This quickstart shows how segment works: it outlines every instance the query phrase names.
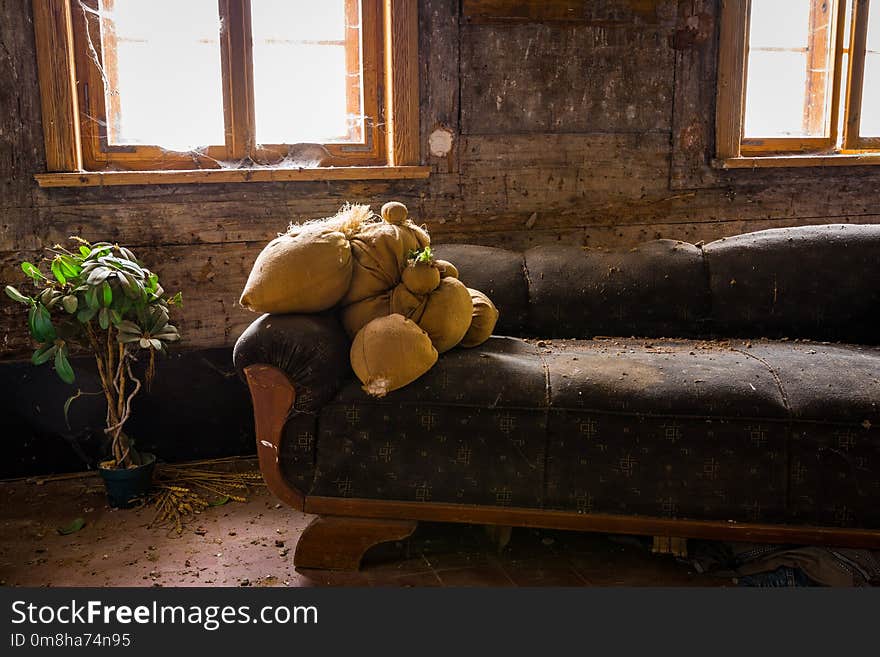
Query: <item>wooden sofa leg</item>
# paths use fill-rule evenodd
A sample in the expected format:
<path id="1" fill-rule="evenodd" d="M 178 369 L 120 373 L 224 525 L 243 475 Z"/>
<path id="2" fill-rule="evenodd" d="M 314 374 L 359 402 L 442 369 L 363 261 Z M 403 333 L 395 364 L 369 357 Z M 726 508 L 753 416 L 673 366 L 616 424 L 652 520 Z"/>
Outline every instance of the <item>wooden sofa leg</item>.
<path id="1" fill-rule="evenodd" d="M 358 570 L 363 556 L 370 547 L 385 542 L 404 539 L 411 535 L 418 525 L 417 521 L 403 520 L 353 518 L 332 516 L 319 516 L 312 521 L 304 531 L 297 544 L 294 557 L 294 567 L 339 570 Z"/>
<path id="2" fill-rule="evenodd" d="M 497 550 L 499 554 L 504 551 L 511 539 L 513 529 L 511 526 L 491 525 L 484 525 L 484 530 L 488 538 Z"/>

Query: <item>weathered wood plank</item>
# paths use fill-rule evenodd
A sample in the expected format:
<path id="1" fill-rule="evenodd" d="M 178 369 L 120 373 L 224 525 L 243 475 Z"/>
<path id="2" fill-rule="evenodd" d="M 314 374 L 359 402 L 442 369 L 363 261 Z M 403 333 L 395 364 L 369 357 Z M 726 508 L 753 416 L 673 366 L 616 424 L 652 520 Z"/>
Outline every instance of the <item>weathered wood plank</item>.
<path id="1" fill-rule="evenodd" d="M 430 164 L 435 174 L 457 172 L 457 161 L 459 146 L 459 72 L 460 60 L 459 37 L 459 4 L 457 0 L 424 0 L 420 6 L 419 21 L 420 34 L 431 36 L 421 41 L 419 55 L 420 64 L 421 144 L 426 163 Z"/>
<path id="2" fill-rule="evenodd" d="M 634 22 L 657 23 L 663 20 L 669 3 L 664 0 L 626 0 L 622 1 L 572 0 L 462 0 L 462 12 L 465 20 L 471 23 L 502 22 L 573 22 L 609 25 L 614 24 L 630 24 Z"/>
<path id="3" fill-rule="evenodd" d="M 676 52 L 671 155 L 670 186 L 675 189 L 709 186 L 717 181 L 717 172 L 709 166 L 714 135 L 715 81 L 717 54 L 716 26 L 718 15 L 718 4 L 713 0 L 680 0 L 678 22 L 673 38 L 672 45 Z"/>
<path id="4" fill-rule="evenodd" d="M 601 203 L 664 194 L 668 168 L 668 136 L 650 132 L 642 135 L 625 134 L 571 135 L 545 134 L 541 135 L 465 136 L 461 158 L 463 210 L 477 215 L 515 209 L 521 211 L 551 211 L 556 208 L 592 203 L 601 198 Z"/>
<path id="5" fill-rule="evenodd" d="M 486 230 L 478 232 L 456 230 L 457 225 L 445 224 L 441 230 L 435 230 L 433 234 L 437 242 L 475 243 L 516 250 L 522 250 L 545 244 L 559 244 L 576 245 L 593 248 L 623 248 L 653 239 L 673 239 L 696 243 L 707 243 L 714 240 L 747 232 L 795 225 L 790 221 L 782 220 L 718 221 L 695 223 L 654 222 L 623 225 L 588 225 L 566 228 L 543 228 L 537 225 L 532 229 L 525 229 L 527 217 L 518 217 L 519 230 Z M 835 218 L 834 223 L 880 223 L 880 214 Z M 796 225 L 815 225 L 829 223 L 828 217 L 799 219 Z"/>
<path id="6" fill-rule="evenodd" d="M 45 168 L 39 105 L 40 101 L 36 69 L 36 60 L 31 9 L 31 3 L 20 0 L 0 0 L 0 69 L 3 73 L 0 83 L 0 208 L 12 207 L 21 208 L 28 207 L 32 202 L 33 181 L 32 174 Z"/>
<path id="7" fill-rule="evenodd" d="M 462 131 L 466 134 L 499 134 L 539 132 L 637 132 L 670 130 L 671 103 L 673 86 L 673 52 L 669 45 L 669 30 L 662 28 L 606 27 L 539 24 L 504 26 L 477 25 L 462 27 Z"/>

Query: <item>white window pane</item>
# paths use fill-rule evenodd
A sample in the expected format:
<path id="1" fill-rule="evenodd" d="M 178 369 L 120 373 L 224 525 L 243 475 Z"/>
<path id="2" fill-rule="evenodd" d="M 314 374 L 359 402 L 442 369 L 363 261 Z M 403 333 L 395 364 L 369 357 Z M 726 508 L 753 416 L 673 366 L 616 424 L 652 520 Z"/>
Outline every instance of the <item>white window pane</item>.
<path id="1" fill-rule="evenodd" d="M 880 137 L 880 0 L 875 0 L 870 6 L 868 27 L 867 50 L 865 64 L 860 126 L 860 137 Z"/>
<path id="2" fill-rule="evenodd" d="M 345 48 L 295 44 L 276 44 L 254 49 L 255 73 L 254 79 L 257 140 L 259 144 L 290 144 L 304 142 L 325 142 L 344 138 L 347 131 L 346 93 L 345 84 Z"/>
<path id="3" fill-rule="evenodd" d="M 186 150 L 208 145 L 221 145 L 225 142 L 224 132 L 218 4 L 216 0 L 149 0 L 114 0 L 101 15 L 105 17 L 103 39 L 105 49 L 116 42 L 116 70 L 108 69 L 108 80 L 116 87 L 108 89 L 107 104 L 111 143 L 124 145 L 139 144 L 157 145 L 173 150 Z"/>
<path id="4" fill-rule="evenodd" d="M 345 37 L 345 0 L 252 0 L 252 25 L 255 41 L 265 39 L 303 41 L 342 41 Z"/>
<path id="5" fill-rule="evenodd" d="M 815 0 L 751 0 L 751 11 L 749 41 L 751 48 L 773 47 L 778 48 L 807 48 L 810 7 Z"/>
<path id="6" fill-rule="evenodd" d="M 770 137 L 803 136 L 807 53 L 754 51 L 749 54 L 744 132 L 746 137 Z"/>
<path id="7" fill-rule="evenodd" d="M 870 4 L 867 37 L 867 42 L 868 50 L 876 51 L 880 51 L 880 4 L 873 2 Z"/>
<path id="8" fill-rule="evenodd" d="M 349 111 L 359 112 L 358 107 L 349 108 L 349 85 L 360 86 L 359 80 L 350 80 L 346 58 L 346 41 L 347 25 L 344 0 L 252 0 L 252 16 L 256 136 L 258 144 L 290 144 L 304 142 L 322 143 L 349 140 Z M 352 74 L 360 78 L 360 70 Z"/>

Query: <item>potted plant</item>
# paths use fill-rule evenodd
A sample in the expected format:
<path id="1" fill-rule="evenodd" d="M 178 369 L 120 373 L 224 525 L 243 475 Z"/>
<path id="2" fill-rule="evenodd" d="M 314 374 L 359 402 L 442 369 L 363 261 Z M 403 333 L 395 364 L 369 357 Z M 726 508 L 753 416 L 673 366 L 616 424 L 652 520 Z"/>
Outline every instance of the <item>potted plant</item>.
<path id="1" fill-rule="evenodd" d="M 111 506 L 126 507 L 149 489 L 155 462 L 155 455 L 138 452 L 123 428 L 131 413 L 133 400 L 142 388 L 142 381 L 135 373 L 134 362 L 145 355 L 146 364 L 143 383 L 149 386 L 155 372 L 156 354 L 165 350 L 167 343 L 179 340 L 178 329 L 169 322 L 169 306 L 180 304 L 180 293 L 168 299 L 155 274 L 143 266 L 127 248 L 105 242 L 92 244 L 73 236 L 73 251 L 58 245 L 48 250 L 51 255 L 42 261 L 50 271 L 44 274 L 39 267 L 29 262 L 21 263 L 22 269 L 38 290 L 31 296 L 11 286 L 5 288 L 7 296 L 28 307 L 27 323 L 30 334 L 38 344 L 31 360 L 36 365 L 52 362 L 59 377 L 68 384 L 74 383 L 75 374 L 70 361 L 71 349 L 81 348 L 93 354 L 107 406 L 105 434 L 109 438 L 111 458 L 98 464 L 106 486 Z"/>

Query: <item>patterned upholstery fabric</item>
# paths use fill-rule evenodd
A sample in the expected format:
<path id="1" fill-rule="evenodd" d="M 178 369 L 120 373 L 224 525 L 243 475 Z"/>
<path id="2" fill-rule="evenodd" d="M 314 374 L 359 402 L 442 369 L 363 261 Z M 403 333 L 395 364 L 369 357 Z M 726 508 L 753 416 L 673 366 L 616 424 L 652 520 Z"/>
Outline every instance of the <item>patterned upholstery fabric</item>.
<path id="1" fill-rule="evenodd" d="M 538 247 L 523 254 L 471 245 L 439 245 L 436 253 L 458 265 L 462 282 L 488 292 L 500 309 L 499 334 L 479 348 L 448 351 L 425 377 L 379 401 L 365 396 L 343 362 L 348 350 L 332 317 L 315 326 L 293 318 L 284 336 L 252 331 L 241 367 L 250 362 L 269 362 L 285 369 L 299 390 L 298 376 L 321 397 L 296 410 L 286 428 L 281 455 L 284 472 L 294 486 L 312 495 L 511 506 L 703 519 L 756 521 L 880 528 L 880 348 L 874 347 L 880 302 L 880 226 L 845 225 L 769 230 L 722 240 L 701 247 L 663 240 L 618 253 L 570 247 Z M 320 359 L 309 352 L 321 344 Z"/>
<path id="2" fill-rule="evenodd" d="M 547 426 L 546 370 L 536 348 L 517 339 L 494 337 L 479 348 L 448 352 L 426 376 L 378 401 L 368 397 L 354 380 L 320 413 L 317 464 L 313 494 L 337 496 L 542 507 Z"/>
<path id="3" fill-rule="evenodd" d="M 424 380 L 376 402 L 351 383 L 320 412 L 317 469 L 312 494 L 366 498 L 491 504 L 670 517 L 880 527 L 876 498 L 880 493 L 880 440 L 872 423 L 880 397 L 880 381 L 862 387 L 866 369 L 880 372 L 880 348 L 773 341 L 725 342 L 619 339 L 542 341 L 541 346 L 496 337 L 478 350 L 450 352 Z M 860 385 L 857 397 L 862 408 L 834 404 Z M 817 380 L 812 396 L 792 391 L 802 380 Z M 826 370 L 837 372 L 837 378 L 822 377 Z"/>

